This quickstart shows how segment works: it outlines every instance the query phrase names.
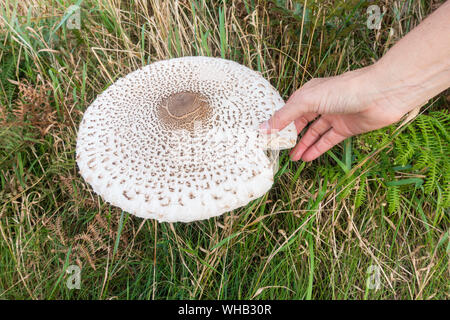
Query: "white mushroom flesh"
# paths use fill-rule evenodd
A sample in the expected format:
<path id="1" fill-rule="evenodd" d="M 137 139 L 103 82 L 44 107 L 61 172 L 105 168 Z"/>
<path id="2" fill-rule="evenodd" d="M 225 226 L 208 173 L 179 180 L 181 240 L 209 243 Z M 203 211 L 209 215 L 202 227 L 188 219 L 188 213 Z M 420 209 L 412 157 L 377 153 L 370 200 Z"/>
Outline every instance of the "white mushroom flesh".
<path id="1" fill-rule="evenodd" d="M 265 150 L 290 148 L 295 145 L 297 134 L 293 123 L 277 134 L 269 136 L 262 134 L 257 126 L 284 105 L 282 98 L 269 82 L 258 73 L 232 61 L 217 58 L 201 57 L 182 57 L 153 63 L 118 80 L 95 99 L 86 111 L 79 128 L 77 142 L 77 162 L 82 176 L 104 200 L 136 216 L 170 222 L 187 222 L 209 218 L 242 206 L 266 193 L 272 187 L 274 162 L 267 157 Z"/>

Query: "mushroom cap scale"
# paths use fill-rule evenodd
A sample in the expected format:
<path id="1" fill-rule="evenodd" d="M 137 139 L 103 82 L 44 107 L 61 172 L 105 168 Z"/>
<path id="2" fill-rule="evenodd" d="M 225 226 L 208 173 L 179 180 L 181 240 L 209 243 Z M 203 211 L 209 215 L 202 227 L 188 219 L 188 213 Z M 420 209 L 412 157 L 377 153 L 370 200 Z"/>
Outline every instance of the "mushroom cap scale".
<path id="1" fill-rule="evenodd" d="M 137 216 L 170 222 L 187 222 L 209 218 L 243 206 L 267 192 L 273 184 L 273 172 L 274 162 L 267 157 L 265 150 L 289 148 L 295 145 L 297 134 L 294 124 L 273 135 L 262 134 L 257 126 L 285 104 L 278 93 L 259 73 L 235 62 L 218 58 L 202 57 L 183 57 L 152 63 L 119 79 L 95 99 L 85 112 L 79 128 L 76 148 L 77 162 L 81 175 L 104 200 Z"/>

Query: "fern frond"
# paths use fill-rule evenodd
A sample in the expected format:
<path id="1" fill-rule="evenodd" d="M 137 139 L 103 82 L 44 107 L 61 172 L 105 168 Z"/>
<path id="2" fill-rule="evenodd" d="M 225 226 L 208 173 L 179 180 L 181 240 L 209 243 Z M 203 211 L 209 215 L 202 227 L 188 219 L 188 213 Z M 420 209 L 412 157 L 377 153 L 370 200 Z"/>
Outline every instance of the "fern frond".
<path id="1" fill-rule="evenodd" d="M 5 93 L 0 95 L 1 100 L 0 101 L 3 105 L 8 105 L 10 104 L 16 88 L 17 87 L 10 82 L 9 83 L 9 79 L 14 79 L 14 76 L 16 68 L 16 61 L 13 55 L 5 55 L 2 60 L 0 67 L 0 91 L 2 91 Z"/>
<path id="2" fill-rule="evenodd" d="M 398 209 L 400 205 L 400 187 L 398 186 L 388 186 L 387 188 L 386 201 L 387 199 L 389 213 L 392 213 Z"/>
<path id="3" fill-rule="evenodd" d="M 443 110 L 441 111 L 433 112 L 433 124 L 440 132 L 447 143 L 450 143 L 450 134 L 448 130 L 448 128 L 450 125 L 450 115 L 447 110 Z"/>
<path id="4" fill-rule="evenodd" d="M 443 207 L 446 208 L 450 207 L 450 161 L 446 161 L 444 166 L 443 169 L 443 181 L 442 185 L 443 189 L 442 196 L 443 194 Z"/>
<path id="5" fill-rule="evenodd" d="M 397 155 L 396 156 L 395 163 L 403 166 L 407 165 L 414 155 L 416 149 L 413 143 L 409 140 L 407 136 L 405 135 L 406 136 L 402 136 L 397 139 L 396 144 Z"/>
<path id="6" fill-rule="evenodd" d="M 434 191 L 436 187 L 436 182 L 438 178 L 437 162 L 435 157 L 429 157 L 429 158 L 426 183 L 425 181 L 424 186 L 424 190 L 426 193 L 430 193 Z"/>

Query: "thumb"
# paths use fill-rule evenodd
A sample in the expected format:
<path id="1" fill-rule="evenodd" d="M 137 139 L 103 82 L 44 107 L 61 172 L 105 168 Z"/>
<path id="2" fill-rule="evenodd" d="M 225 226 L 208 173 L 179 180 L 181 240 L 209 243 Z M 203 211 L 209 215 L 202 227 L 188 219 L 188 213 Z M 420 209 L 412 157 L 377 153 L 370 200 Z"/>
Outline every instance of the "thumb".
<path id="1" fill-rule="evenodd" d="M 288 125 L 295 120 L 306 114 L 311 113 L 310 106 L 303 97 L 303 96 L 299 90 L 290 97 L 285 105 L 280 109 L 276 111 L 269 120 L 265 122 L 260 125 L 260 129 L 264 131 L 269 132 L 273 130 L 282 130 Z"/>

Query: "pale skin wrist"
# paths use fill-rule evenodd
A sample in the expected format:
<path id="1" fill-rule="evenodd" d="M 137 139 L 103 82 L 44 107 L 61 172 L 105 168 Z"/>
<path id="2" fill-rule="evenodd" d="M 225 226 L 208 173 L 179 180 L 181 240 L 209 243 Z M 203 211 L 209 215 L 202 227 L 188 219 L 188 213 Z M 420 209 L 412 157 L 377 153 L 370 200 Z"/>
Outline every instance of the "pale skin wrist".
<path id="1" fill-rule="evenodd" d="M 402 112 L 407 112 L 423 104 L 450 86 L 450 43 L 449 39 L 450 27 L 450 1 L 447 1 L 421 23 L 399 41 L 380 59 L 373 66 L 374 79 L 381 84 L 380 88 L 386 95 L 391 94 L 395 97 L 400 97 L 403 102 L 398 106 Z"/>
<path id="2" fill-rule="evenodd" d="M 376 87 L 378 92 L 377 99 L 389 98 L 399 113 L 406 113 L 424 104 L 430 99 L 446 89 L 450 86 L 450 57 L 445 61 L 429 61 L 426 67 L 420 68 L 413 66 L 406 66 L 395 59 L 388 57 L 384 57 L 372 66 L 368 75 L 368 80 Z"/>

